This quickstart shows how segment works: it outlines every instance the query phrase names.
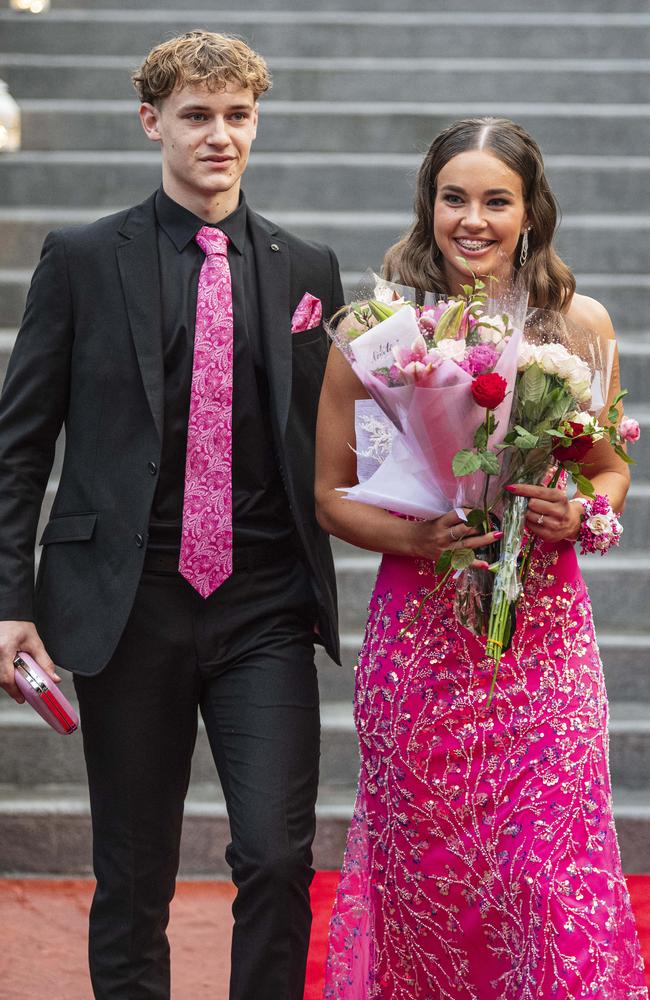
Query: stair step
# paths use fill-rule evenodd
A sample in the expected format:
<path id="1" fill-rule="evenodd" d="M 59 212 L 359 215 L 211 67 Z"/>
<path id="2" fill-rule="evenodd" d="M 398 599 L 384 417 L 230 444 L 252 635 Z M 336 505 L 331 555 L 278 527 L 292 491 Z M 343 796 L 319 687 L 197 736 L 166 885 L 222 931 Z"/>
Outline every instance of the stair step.
<path id="1" fill-rule="evenodd" d="M 387 56 L 406 51 L 413 57 L 443 57 L 466 51 L 468 32 L 481 30 L 481 57 L 538 58 L 541 51 L 558 58 L 572 58 L 576 52 L 588 52 L 592 58 L 646 58 L 650 44 L 650 17 L 647 13 L 527 12 L 491 13 L 487 31 L 484 12 L 428 11 L 424 12 L 376 11 L 370 18 L 364 11 L 257 11 L 183 12 L 158 10 L 154 19 L 147 10 L 54 10 L 35 19 L 0 11 L 0 47 L 7 52 L 80 52 L 96 54 L 133 55 L 135 65 L 154 44 L 195 27 L 198 21 L 204 29 L 231 32 L 246 38 L 268 58 L 290 52 L 317 57 L 325 52 L 354 59 L 364 55 Z"/>
<path id="2" fill-rule="evenodd" d="M 408 58 L 361 56 L 352 59 L 334 55 L 275 57 L 269 60 L 273 79 L 272 100 L 284 100 L 393 100 L 396 94 L 408 94 L 411 100 L 429 101 L 431 94 L 453 94 L 456 100 L 479 101 L 535 101 L 542 92 L 547 100 L 563 100 L 569 93 L 574 102 L 594 103 L 627 101 L 642 103 L 647 100 L 650 64 L 648 59 L 560 59 Z M 130 79 L 135 59 L 121 56 L 77 56 L 8 53 L 0 55 L 0 71 L 14 97 L 20 102 L 27 101 L 22 110 L 35 110 L 28 99 L 37 98 L 77 98 L 82 93 L 87 100 L 124 99 L 127 111 L 133 116 L 136 96 Z"/>
<path id="3" fill-rule="evenodd" d="M 0 708 L 0 729 L 5 747 L 3 758 L 3 781 L 21 787 L 53 783 L 83 784 L 85 774 L 81 742 L 78 733 L 65 740 L 52 731 L 28 706 L 17 706 L 10 702 Z M 644 703 L 637 709 L 634 703 L 612 703 L 610 722 L 611 764 L 612 780 L 617 787 L 644 788 L 650 793 L 650 708 Z M 322 705 L 321 781 L 328 787 L 353 789 L 357 780 L 359 763 L 357 742 L 350 703 L 326 703 Z M 204 728 L 201 724 L 193 761 L 192 782 L 202 784 L 214 780 L 215 770 Z"/>
<path id="4" fill-rule="evenodd" d="M 0 874 L 5 876 L 26 875 L 86 875 L 91 873 L 90 819 L 86 793 L 78 788 L 43 787 L 28 793 L 5 786 L 0 791 Z M 217 790 L 212 786 L 192 789 L 186 802 L 182 841 L 180 877 L 205 875 L 209 877 L 230 875 L 223 857 L 229 834 L 226 812 Z M 624 870 L 629 873 L 650 871 L 650 805 L 647 794 L 620 790 L 614 793 L 614 811 Z M 321 787 L 317 809 L 317 832 L 314 847 L 314 865 L 321 869 L 338 869 L 341 865 L 354 798 L 354 791 Z"/>
<path id="5" fill-rule="evenodd" d="M 264 100 L 259 132 L 255 145 L 256 152 L 349 152 L 422 154 L 435 134 L 456 119 L 467 116 L 499 113 L 518 120 L 535 136 L 545 155 L 599 156 L 606 150 L 614 150 L 620 155 L 647 156 L 650 109 L 649 103 L 613 102 L 598 104 L 574 101 L 561 103 L 546 101 L 511 101 L 461 100 L 442 102 L 341 100 L 336 102 L 311 100 L 295 101 L 279 100 L 271 97 Z M 128 144 L 135 142 L 138 148 L 145 149 L 136 113 L 137 104 L 134 96 L 130 119 L 125 115 L 123 102 L 103 101 L 93 102 L 93 116 L 85 112 L 88 140 L 103 146 L 109 141 L 105 130 L 114 126 L 116 114 L 125 119 L 123 130 L 120 121 L 120 143 L 124 132 Z M 81 111 L 73 112 L 74 104 L 69 104 L 65 112 L 81 116 Z M 75 128 L 77 136 L 84 123 L 78 116 Z M 27 104 L 28 137 L 30 108 Z M 32 105 L 35 115 L 40 104 Z"/>
<path id="6" fill-rule="evenodd" d="M 452 12 L 467 12 L 469 0 L 407 0 L 408 12 L 439 11 L 446 14 Z M 498 13 L 518 16 L 523 11 L 529 10 L 533 15 L 540 11 L 540 0 L 498 0 Z M 600 13 L 611 14 L 612 0 L 571 0 L 571 11 L 575 13 L 583 12 L 592 17 Z M 393 14 L 396 9 L 394 0 L 356 0 L 354 7 L 357 12 L 365 11 L 374 15 L 378 10 Z M 57 8 L 63 10 L 76 10 L 81 8 L 85 11 L 105 8 L 108 0 L 63 0 Z M 177 0 L 145 0 L 137 5 L 141 11 L 154 9 L 157 15 L 160 10 L 171 8 L 177 10 Z M 221 8 L 212 0 L 192 0 L 192 9 L 200 19 L 206 9 L 214 13 Z M 292 5 L 292 11 L 322 11 L 322 0 L 296 0 Z M 545 0 L 544 7 L 547 12 L 555 11 L 566 14 L 567 0 Z M 646 13 L 647 7 L 639 0 L 626 0 L 625 13 L 635 14 Z M 350 11 L 350 0 L 328 0 L 327 11 Z M 255 11 L 278 10 L 278 0 L 255 0 Z M 131 6 L 130 0 L 109 0 L 113 10 Z"/>

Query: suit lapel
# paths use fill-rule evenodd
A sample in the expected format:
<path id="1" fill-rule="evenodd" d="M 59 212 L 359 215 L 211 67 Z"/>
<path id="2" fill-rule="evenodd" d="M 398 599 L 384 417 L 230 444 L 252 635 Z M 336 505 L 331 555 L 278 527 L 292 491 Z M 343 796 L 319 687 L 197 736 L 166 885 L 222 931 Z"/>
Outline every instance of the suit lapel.
<path id="1" fill-rule="evenodd" d="M 277 236 L 277 228 L 266 220 L 249 209 L 250 229 L 254 250 L 258 279 L 260 320 L 264 353 L 268 374 L 273 412 L 280 441 L 284 438 L 290 405 L 292 374 L 292 348 L 290 326 L 290 288 L 291 266 L 288 244 Z"/>
<path id="2" fill-rule="evenodd" d="M 159 265 L 154 208 L 154 195 L 130 212 L 119 232 L 127 239 L 117 247 L 117 257 L 130 326 L 145 391 L 157 431 L 161 440 L 163 433 L 164 379 L 162 344 L 162 327 Z"/>

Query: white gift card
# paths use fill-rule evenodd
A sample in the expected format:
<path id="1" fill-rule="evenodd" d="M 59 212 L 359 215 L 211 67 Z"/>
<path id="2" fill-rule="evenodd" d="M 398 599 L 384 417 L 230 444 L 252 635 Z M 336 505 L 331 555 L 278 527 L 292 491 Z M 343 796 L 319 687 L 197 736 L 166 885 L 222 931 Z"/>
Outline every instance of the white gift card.
<path id="1" fill-rule="evenodd" d="M 395 347 L 410 348 L 420 332 L 413 307 L 404 306 L 392 316 L 350 342 L 350 348 L 357 363 L 363 371 L 367 372 L 386 367 L 390 368 L 395 360 L 393 351 Z"/>

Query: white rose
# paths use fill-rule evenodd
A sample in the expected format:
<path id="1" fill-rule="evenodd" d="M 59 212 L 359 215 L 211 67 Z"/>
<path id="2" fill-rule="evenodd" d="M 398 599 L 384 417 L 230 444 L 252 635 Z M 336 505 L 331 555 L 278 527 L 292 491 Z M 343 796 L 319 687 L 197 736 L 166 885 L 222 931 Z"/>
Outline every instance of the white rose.
<path id="1" fill-rule="evenodd" d="M 581 359 L 575 355 L 571 355 L 564 360 L 558 363 L 558 376 L 565 379 L 570 383 L 577 383 L 591 380 L 591 373 L 588 365 Z"/>
<path id="2" fill-rule="evenodd" d="M 466 343 L 465 339 L 458 340 L 452 338 L 444 338 L 436 344 L 436 349 L 441 356 L 446 360 L 461 361 L 465 355 Z"/>
<path id="3" fill-rule="evenodd" d="M 518 369 L 523 370 L 529 367 L 537 361 L 536 347 L 533 345 L 525 341 L 520 344 L 518 355 Z"/>
<path id="4" fill-rule="evenodd" d="M 568 422 L 577 423 L 585 427 L 589 426 L 594 418 L 586 411 L 577 411 L 569 414 L 566 418 Z"/>
<path id="5" fill-rule="evenodd" d="M 483 343 L 497 345 L 503 342 L 509 331 L 501 316 L 481 316 L 478 334 L 479 340 Z"/>
<path id="6" fill-rule="evenodd" d="M 570 357 L 565 347 L 557 343 L 552 344 L 543 345 L 538 348 L 538 362 L 544 371 L 549 374 L 558 375 L 560 367 Z"/>
<path id="7" fill-rule="evenodd" d="M 586 381 L 573 382 L 570 386 L 571 391 L 579 403 L 585 404 L 590 402 L 592 396 L 591 387 L 591 380 Z"/>
<path id="8" fill-rule="evenodd" d="M 479 330 L 479 339 L 481 343 L 488 344 L 495 344 L 500 343 L 503 338 L 499 332 L 486 327 L 481 326 Z"/>
<path id="9" fill-rule="evenodd" d="M 612 534 L 612 527 L 611 522 L 608 516 L 604 514 L 596 514 L 588 518 L 586 523 L 588 528 L 593 534 L 606 536 Z"/>

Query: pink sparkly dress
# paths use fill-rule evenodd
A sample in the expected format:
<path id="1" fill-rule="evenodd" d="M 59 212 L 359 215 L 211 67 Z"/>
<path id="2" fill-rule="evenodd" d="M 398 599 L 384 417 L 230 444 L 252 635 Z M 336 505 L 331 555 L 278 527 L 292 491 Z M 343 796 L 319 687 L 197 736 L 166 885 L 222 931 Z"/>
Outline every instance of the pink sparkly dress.
<path id="1" fill-rule="evenodd" d="M 335 1000 L 636 1000 L 648 997 L 636 928 L 623 875 L 614 826 L 608 765 L 607 700 L 589 599 L 572 544 L 538 545 L 533 561 L 513 646 L 504 656 L 491 709 L 484 708 L 493 670 L 485 655 L 485 643 L 455 622 L 452 582 L 425 604 L 417 622 L 399 637 L 436 581 L 431 562 L 384 555 L 373 594 L 357 669 L 354 708 L 361 758 L 359 788 L 331 924 L 324 999 Z"/>

